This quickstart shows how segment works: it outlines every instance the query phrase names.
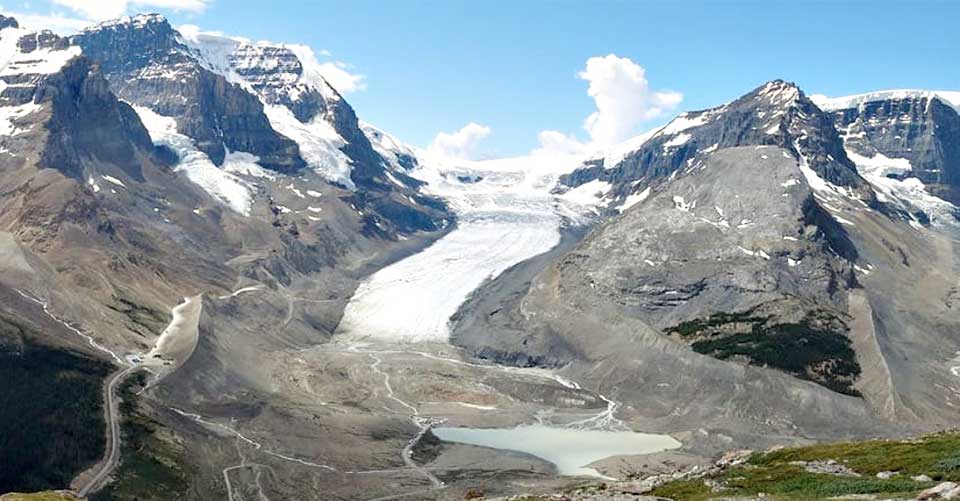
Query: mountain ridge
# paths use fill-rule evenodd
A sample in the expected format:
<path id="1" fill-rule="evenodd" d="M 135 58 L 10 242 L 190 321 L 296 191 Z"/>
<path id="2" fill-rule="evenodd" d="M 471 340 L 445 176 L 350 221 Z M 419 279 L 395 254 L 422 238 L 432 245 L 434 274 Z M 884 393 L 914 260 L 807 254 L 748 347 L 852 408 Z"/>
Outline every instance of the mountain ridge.
<path id="1" fill-rule="evenodd" d="M 525 158 L 478 162 L 435 158 L 360 120 L 346 99 L 318 75 L 306 55 L 287 45 L 176 30 L 160 15 L 142 15 L 101 23 L 70 39 L 22 30 L 15 20 L 0 17 L 0 46 L 13 50 L 0 63 L 0 261 L 0 295 L 25 325 L 45 326 L 34 334 L 42 344 L 110 360 L 116 371 L 161 368 L 124 390 L 148 423 L 150 447 L 170 448 L 192 478 L 161 495 L 194 500 L 243 495 L 317 499 L 410 495 L 459 499 L 481 478 L 495 492 L 567 483 L 546 460 L 439 440 L 431 427 L 508 427 L 531 423 L 565 432 L 641 431 L 672 436 L 684 446 L 675 454 L 703 459 L 738 445 L 757 447 L 841 438 L 916 433 L 956 424 L 960 275 L 960 220 L 950 201 L 956 111 L 930 96 L 885 99 L 827 112 L 789 81 L 773 80 L 720 107 L 682 114 L 664 127 L 601 158 Z M 195 307 L 193 346 L 185 354 L 152 359 L 182 328 L 181 306 Z M 143 474 L 139 456 L 114 472 L 110 494 L 132 499 L 153 495 L 128 491 Z M 654 457 L 624 457 L 590 466 L 605 475 L 621 475 Z M 0 347 L 16 356 L 18 339 L 0 331 Z"/>

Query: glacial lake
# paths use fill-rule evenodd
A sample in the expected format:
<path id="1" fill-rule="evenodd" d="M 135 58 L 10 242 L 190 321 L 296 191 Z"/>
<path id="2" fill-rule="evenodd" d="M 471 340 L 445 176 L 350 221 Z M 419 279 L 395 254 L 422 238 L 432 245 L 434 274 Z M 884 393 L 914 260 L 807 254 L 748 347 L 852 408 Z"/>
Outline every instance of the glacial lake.
<path id="1" fill-rule="evenodd" d="M 531 425 L 500 429 L 488 429 L 445 427 L 435 428 L 431 431 L 443 441 L 460 443 L 526 453 L 554 463 L 560 475 L 606 477 L 586 465 L 613 456 L 647 454 L 678 448 L 683 444 L 668 435 L 588 430 Z"/>

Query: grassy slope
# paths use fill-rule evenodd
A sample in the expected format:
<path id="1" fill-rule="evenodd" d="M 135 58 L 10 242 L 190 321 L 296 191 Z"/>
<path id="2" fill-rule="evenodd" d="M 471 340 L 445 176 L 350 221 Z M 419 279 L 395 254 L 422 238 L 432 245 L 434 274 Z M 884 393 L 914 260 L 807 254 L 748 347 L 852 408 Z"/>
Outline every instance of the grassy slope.
<path id="1" fill-rule="evenodd" d="M 734 467 L 707 478 L 707 482 L 714 482 L 722 488 L 715 492 L 701 479 L 671 482 L 653 490 L 653 495 L 681 500 L 704 500 L 716 497 L 749 496 L 765 493 L 775 499 L 796 500 L 819 499 L 834 496 L 857 494 L 874 494 L 881 497 L 913 496 L 921 490 L 936 485 L 937 481 L 960 481 L 960 431 L 926 436 L 912 441 L 877 440 L 873 441 L 830 444 L 793 448 L 754 454 L 746 464 Z M 802 466 L 790 464 L 796 461 L 816 461 L 835 460 L 863 475 L 855 478 L 809 473 Z M 878 479 L 875 474 L 883 471 L 897 471 L 898 475 L 886 480 Z M 928 475 L 934 482 L 916 482 L 909 478 L 917 475 Z"/>

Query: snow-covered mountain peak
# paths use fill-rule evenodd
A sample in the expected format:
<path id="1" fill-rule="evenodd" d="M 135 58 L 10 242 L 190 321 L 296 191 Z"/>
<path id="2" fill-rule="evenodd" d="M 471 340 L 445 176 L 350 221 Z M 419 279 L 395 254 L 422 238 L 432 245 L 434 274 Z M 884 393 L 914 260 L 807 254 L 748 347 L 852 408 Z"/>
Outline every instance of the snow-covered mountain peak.
<path id="1" fill-rule="evenodd" d="M 0 77 L 5 77 L 0 84 L 0 92 L 9 86 L 18 86 L 22 87 L 35 82 L 38 76 L 51 74 L 60 70 L 68 61 L 81 54 L 81 48 L 70 44 L 68 39 L 59 36 L 47 30 L 35 32 L 22 28 L 11 18 L 12 22 L 5 23 L 7 27 L 0 29 Z"/>
<path id="2" fill-rule="evenodd" d="M 690 131 L 704 126 L 719 118 L 733 106 L 744 109 L 762 119 L 766 119 L 763 129 L 772 136 L 780 131 L 780 124 L 788 118 L 787 109 L 797 106 L 805 96 L 796 84 L 777 79 L 770 81 L 734 102 L 701 111 L 683 112 L 659 130 L 651 131 L 630 139 L 611 149 L 609 153 L 603 152 L 604 164 L 608 169 L 614 167 L 629 154 L 639 149 L 649 140 L 655 138 L 669 138 L 665 147 L 669 148 L 682 146 L 689 139 Z"/>
<path id="3" fill-rule="evenodd" d="M 301 122 L 308 122 L 324 110 L 319 101 L 338 101 L 343 98 L 323 77 L 311 49 L 302 45 L 282 44 L 265 41 L 253 42 L 245 38 L 229 36 L 219 33 L 205 32 L 194 26 L 181 26 L 181 41 L 194 51 L 202 63 L 212 71 L 223 75 L 232 82 L 245 86 L 261 97 L 267 105 L 279 104 L 290 108 Z"/>
<path id="4" fill-rule="evenodd" d="M 884 101 L 901 101 L 911 99 L 931 99 L 936 98 L 960 112 L 960 91 L 908 89 L 878 91 L 848 96 L 830 97 L 820 94 L 812 95 L 811 99 L 824 111 L 836 111 L 857 108 L 869 103 Z"/>
<path id="5" fill-rule="evenodd" d="M 258 98 L 263 104 L 266 115 L 275 130 L 297 142 L 305 162 L 327 179 L 352 189 L 356 187 L 351 177 L 353 167 L 350 156 L 341 150 L 351 142 L 349 138 L 361 136 L 353 112 L 339 94 L 322 76 L 312 52 L 308 47 L 263 41 L 255 42 L 245 38 L 203 31 L 194 26 L 182 26 L 179 38 L 205 68 L 240 86 Z"/>
<path id="6" fill-rule="evenodd" d="M 82 30 L 80 34 L 88 34 L 106 30 L 124 30 L 148 28 L 172 29 L 169 24 L 168 20 L 162 15 L 153 13 L 124 16 L 119 18 L 103 21 L 88 27 Z"/>
<path id="7" fill-rule="evenodd" d="M 67 40 L 48 31 L 34 32 L 21 28 L 14 18 L 3 18 L 0 22 L 0 89 L 0 138 L 15 136 L 30 129 L 20 124 L 22 120 L 40 109 L 41 105 L 35 102 L 36 90 L 49 75 L 56 73 L 81 53 L 80 48 L 69 44 Z M 5 147 L 0 146 L 0 151 L 5 151 Z"/>
<path id="8" fill-rule="evenodd" d="M 848 158 L 830 117 L 818 108 L 795 84 L 773 79 L 732 102 L 710 109 L 683 113 L 651 135 L 642 135 L 620 146 L 617 150 L 586 162 L 573 173 L 561 177 L 559 190 L 572 189 L 597 181 L 613 185 L 605 199 L 613 201 L 611 206 L 618 206 L 633 195 L 638 197 L 651 185 L 696 171 L 706 165 L 706 160 L 718 150 L 747 146 L 782 148 L 795 159 L 803 159 L 813 172 L 826 183 L 852 190 L 867 201 L 871 197 L 863 179 L 857 174 L 855 165 Z"/>

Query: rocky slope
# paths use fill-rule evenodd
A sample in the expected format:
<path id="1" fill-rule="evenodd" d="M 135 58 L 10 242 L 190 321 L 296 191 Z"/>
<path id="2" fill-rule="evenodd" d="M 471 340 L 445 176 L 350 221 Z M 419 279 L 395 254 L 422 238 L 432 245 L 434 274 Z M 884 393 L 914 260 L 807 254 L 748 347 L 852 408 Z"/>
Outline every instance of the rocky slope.
<path id="1" fill-rule="evenodd" d="M 442 202 L 420 193 L 418 183 L 404 184 L 402 171 L 392 175 L 392 160 L 385 160 L 372 148 L 347 103 L 317 112 L 316 120 L 337 119 L 354 127 L 353 144 L 371 156 L 364 165 L 345 140 L 337 143 L 307 127 L 295 139 L 328 143 L 345 156 L 357 181 L 350 187 L 331 181 L 303 157 L 299 143 L 277 131 L 266 86 L 259 92 L 209 68 L 207 62 L 158 16 L 139 16 L 98 25 L 71 39 L 21 29 L 13 18 L 0 19 L 0 176 L 0 293 L 19 321 L 40 326 L 37 342 L 54 350 L 70 349 L 124 368 L 152 347 L 170 321 L 171 309 L 184 297 L 203 293 L 202 326 L 204 337 L 176 386 L 154 390 L 144 403 L 161 424 L 193 438 L 188 425 L 174 418 L 170 406 L 201 405 L 226 399 L 271 400 L 273 368 L 261 362 L 271 351 L 326 342 L 360 277 L 430 242 L 453 220 Z M 220 438 L 201 434 L 184 458 L 215 457 L 199 450 Z M 196 481 L 200 498 L 218 497 L 223 486 L 201 484 L 219 474 Z M 257 290 L 258 301 L 240 309 L 241 293 Z"/>
<path id="2" fill-rule="evenodd" d="M 858 172 L 830 115 L 822 111 L 795 86 L 776 80 L 721 108 L 682 115 L 611 167 L 599 158 L 566 177 L 560 189 L 591 183 L 624 213 L 593 230 L 581 243 L 551 262 L 518 293 L 496 302 L 484 294 L 519 279 L 508 273 L 478 291 L 460 312 L 453 340 L 477 356 L 515 364 L 544 364 L 563 367 L 572 377 L 589 378 L 594 386 L 634 404 L 629 414 L 642 429 L 679 430 L 697 424 L 706 430 L 760 442 L 777 435 L 831 436 L 878 433 L 893 434 L 913 426 L 928 430 L 957 420 L 942 402 L 956 405 L 956 376 L 949 369 L 960 343 L 957 335 L 958 231 L 948 218 L 933 222 L 901 209 L 917 198 L 892 199 Z"/>
<path id="3" fill-rule="evenodd" d="M 510 472 L 499 472 L 498 452 L 447 445 L 414 460 L 408 454 L 439 420 L 509 426 L 532 420 L 609 423 L 636 430 L 672 432 L 697 456 L 727 449 L 731 441 L 754 444 L 873 434 L 894 434 L 956 424 L 952 406 L 960 404 L 957 236 L 949 196 L 952 117 L 933 100 L 909 104 L 913 142 L 903 145 L 871 121 L 893 118 L 894 111 L 825 112 L 793 84 L 774 80 L 726 106 L 681 116 L 622 155 L 595 159 L 562 178 L 556 197 L 539 188 L 546 177 L 526 180 L 526 160 L 484 172 L 450 170 L 428 177 L 417 151 L 358 119 L 348 102 L 320 76 L 310 54 L 299 47 L 175 30 L 161 16 L 144 15 L 99 24 L 70 39 L 20 29 L 15 20 L 0 17 L 0 290 L 4 313 L 36 328 L 35 342 L 108 361 L 118 369 L 137 365 L 169 333 L 188 329 L 193 336 L 187 355 L 152 375 L 137 394 L 136 413 L 150 426 L 144 437 L 176 452 L 174 470 L 191 473 L 166 498 L 206 499 L 239 496 L 322 499 L 408 493 L 443 499 L 467 485 L 471 472 L 519 481 L 556 482 L 538 460 L 512 458 Z M 518 223 L 544 230 L 562 245 L 502 273 L 479 289 L 455 317 L 452 340 L 472 355 L 505 363 L 557 367 L 561 375 L 465 362 L 441 339 L 401 350 L 360 331 L 341 341 L 334 334 L 359 281 L 384 265 L 420 250 L 454 225 L 446 204 L 429 193 L 475 205 L 481 219 L 504 223 L 483 235 L 508 236 Z M 553 234 L 569 220 L 563 199 L 594 192 L 620 214 L 587 233 Z M 916 178 L 869 170 L 874 151 L 895 159 L 895 146 L 915 152 Z M 490 258 L 481 239 L 446 248 L 449 260 Z M 200 296 L 189 330 L 171 309 L 184 297 Z M 116 487 L 145 474 L 134 460 L 121 467 Z M 447 277 L 418 268 L 418 279 L 432 283 Z M 513 201 L 518 217 L 504 217 L 503 197 Z M 17 348 L 17 339 L 7 335 L 0 346 Z M 442 474 L 417 462 L 436 461 Z M 523 190 L 536 183 L 536 199 Z M 909 180 L 922 178 L 921 194 Z"/>
<path id="4" fill-rule="evenodd" d="M 99 62 L 115 93 L 123 100 L 176 121 L 175 131 L 192 140 L 196 148 L 218 167 L 230 170 L 231 160 L 251 155 L 259 166 L 282 175 L 297 176 L 310 167 L 319 177 L 348 190 L 351 204 L 371 214 L 365 218 L 365 234 L 395 239 L 397 232 L 435 231 L 446 224 L 443 204 L 418 192 L 418 184 L 401 173 L 389 173 L 389 163 L 370 145 L 351 106 L 321 77 L 304 64 L 294 51 L 284 46 L 253 43 L 217 35 L 197 34 L 187 38 L 175 31 L 161 15 L 141 15 L 98 24 L 71 39 L 87 56 Z M 221 187 L 211 187 L 208 191 L 226 191 Z"/>

